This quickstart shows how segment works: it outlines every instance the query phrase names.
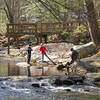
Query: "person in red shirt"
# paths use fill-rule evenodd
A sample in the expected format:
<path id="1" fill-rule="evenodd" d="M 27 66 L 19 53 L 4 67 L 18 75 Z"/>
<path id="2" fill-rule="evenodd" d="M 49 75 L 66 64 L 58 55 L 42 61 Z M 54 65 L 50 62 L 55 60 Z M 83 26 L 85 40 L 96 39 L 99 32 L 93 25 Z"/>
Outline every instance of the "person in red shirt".
<path id="1" fill-rule="evenodd" d="M 40 48 L 41 49 L 39 49 L 42 54 L 42 62 L 44 62 L 44 56 L 46 56 L 55 66 L 55 63 L 50 59 L 46 53 L 47 51 L 48 53 L 48 51 L 44 45 L 42 43 Z"/>
<path id="2" fill-rule="evenodd" d="M 48 51 L 44 45 L 42 43 L 40 49 L 40 50 L 43 56 L 44 55 L 47 53 L 45 52 L 49 52 Z"/>

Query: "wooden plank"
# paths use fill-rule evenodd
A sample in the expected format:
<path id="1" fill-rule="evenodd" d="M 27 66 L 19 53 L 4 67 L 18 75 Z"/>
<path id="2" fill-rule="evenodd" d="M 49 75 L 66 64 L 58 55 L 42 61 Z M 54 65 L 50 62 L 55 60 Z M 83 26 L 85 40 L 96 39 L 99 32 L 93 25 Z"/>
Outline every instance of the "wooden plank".
<path id="1" fill-rule="evenodd" d="M 16 46 L 18 50 L 19 47 L 19 40 L 17 36 L 16 41 Z"/>

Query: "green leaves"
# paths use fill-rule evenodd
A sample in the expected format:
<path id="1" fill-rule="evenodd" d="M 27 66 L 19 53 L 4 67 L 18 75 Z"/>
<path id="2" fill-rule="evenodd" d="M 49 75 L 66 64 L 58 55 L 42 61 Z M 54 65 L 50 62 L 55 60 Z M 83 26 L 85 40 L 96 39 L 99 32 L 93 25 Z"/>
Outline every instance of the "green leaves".
<path id="1" fill-rule="evenodd" d="M 73 34 L 85 34 L 87 31 L 86 26 L 82 25 L 78 26 L 76 26 L 76 28 L 73 32 Z"/>

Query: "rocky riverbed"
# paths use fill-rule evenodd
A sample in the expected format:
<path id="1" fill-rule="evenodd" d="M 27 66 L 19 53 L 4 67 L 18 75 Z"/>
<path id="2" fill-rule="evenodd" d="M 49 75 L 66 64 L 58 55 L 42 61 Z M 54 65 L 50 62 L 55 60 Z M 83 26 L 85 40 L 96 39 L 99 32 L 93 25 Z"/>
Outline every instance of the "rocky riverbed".
<path id="1" fill-rule="evenodd" d="M 2 99 L 0 100 L 28 100 L 54 100 L 99 100 L 100 98 L 100 72 L 99 68 L 100 63 L 99 61 L 100 57 L 100 53 L 99 52 L 95 55 L 90 57 L 81 59 L 79 63 L 75 64 L 75 67 L 77 64 L 77 72 L 72 72 L 71 70 L 70 76 L 67 76 L 65 75 L 66 69 L 62 71 L 58 71 L 57 68 L 58 65 L 62 63 L 64 64 L 68 61 L 70 61 L 70 57 L 69 56 L 70 52 L 70 48 L 73 47 L 77 48 L 77 46 L 72 45 L 74 44 L 60 43 L 51 44 L 53 43 L 45 45 L 48 49 L 49 50 L 48 55 L 53 61 L 57 63 L 57 65 L 54 65 L 45 58 L 45 60 L 49 63 L 42 63 L 41 60 L 41 55 L 39 51 L 39 46 L 32 47 L 33 51 L 32 52 L 32 62 L 31 66 L 26 63 L 25 61 L 25 57 L 27 57 L 26 52 L 27 46 L 23 48 L 19 49 L 21 50 L 13 49 L 11 51 L 11 55 L 9 56 L 6 51 L 0 54 L 0 63 L 7 61 L 10 62 L 16 62 L 16 64 L 15 66 L 21 69 L 25 68 L 24 75 L 26 76 L 17 76 L 1 77 L 0 80 L 0 96 Z M 87 46 L 85 45 L 82 47 L 79 46 L 77 50 L 78 50 L 82 58 L 86 56 L 86 53 L 82 53 L 81 51 L 86 49 L 87 51 L 88 49 L 88 57 L 95 49 L 91 42 Z M 31 77 L 27 77 L 28 75 L 28 67 L 29 65 L 29 70 L 31 74 Z M 91 51 L 89 50 L 91 46 Z M 0 68 L 1 66 L 3 64 L 0 64 Z M 24 70 L 20 70 L 21 72 Z"/>
<path id="2" fill-rule="evenodd" d="M 37 77 L 31 78 L 23 76 L 25 77 L 18 76 L 20 77 L 5 77 L 0 78 L 0 96 L 1 100 L 19 100 L 17 99 L 24 100 L 54 100 L 76 100 L 74 99 L 81 100 L 79 99 L 84 100 L 84 99 L 86 100 L 90 100 L 90 96 L 94 97 L 93 98 L 93 100 L 99 100 L 100 98 L 99 93 L 100 95 L 100 88 L 94 87 L 95 86 L 83 85 L 66 85 L 68 84 L 60 86 L 59 87 L 56 83 L 55 85 L 55 80 L 59 77 L 55 76 L 57 77 Z M 73 98 L 72 96 L 73 94 Z"/>

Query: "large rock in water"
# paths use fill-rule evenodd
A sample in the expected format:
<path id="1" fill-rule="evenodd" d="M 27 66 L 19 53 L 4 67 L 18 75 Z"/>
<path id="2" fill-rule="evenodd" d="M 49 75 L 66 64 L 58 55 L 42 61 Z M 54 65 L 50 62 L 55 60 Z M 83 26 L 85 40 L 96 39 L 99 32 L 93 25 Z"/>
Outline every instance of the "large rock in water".
<path id="1" fill-rule="evenodd" d="M 77 74 L 72 74 L 74 75 L 71 75 L 67 78 L 69 79 L 73 81 L 74 81 L 75 85 L 76 84 L 79 83 L 77 84 L 81 83 L 82 84 L 86 78 L 85 76 Z"/>
<path id="2" fill-rule="evenodd" d="M 85 76 L 80 75 L 76 75 L 74 74 L 72 75 L 67 76 L 69 77 L 63 77 L 62 79 L 62 77 L 55 79 L 54 84 L 58 86 L 67 85 L 68 86 L 76 84 L 83 84 L 84 82 Z"/>
<path id="3" fill-rule="evenodd" d="M 67 85 L 69 86 L 74 84 L 75 83 L 71 80 L 66 78 L 65 79 L 57 78 L 54 82 L 54 84 L 58 86 Z"/>
<path id="4" fill-rule="evenodd" d="M 62 64 L 63 65 L 58 65 L 57 68 L 57 70 L 64 70 L 62 69 L 66 67 Z"/>
<path id="5" fill-rule="evenodd" d="M 75 50 L 77 50 L 79 52 L 80 58 L 82 58 L 86 57 L 94 52 L 96 48 L 93 43 L 94 42 L 89 42 L 91 43 L 83 44 L 85 45 L 74 46 Z"/>
<path id="6" fill-rule="evenodd" d="M 38 83 L 32 83 L 32 86 L 36 88 L 40 88 L 40 84 Z"/>

